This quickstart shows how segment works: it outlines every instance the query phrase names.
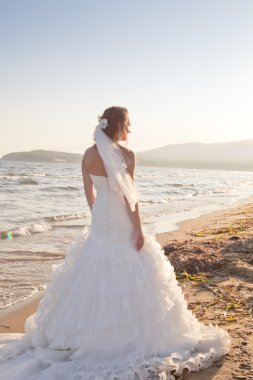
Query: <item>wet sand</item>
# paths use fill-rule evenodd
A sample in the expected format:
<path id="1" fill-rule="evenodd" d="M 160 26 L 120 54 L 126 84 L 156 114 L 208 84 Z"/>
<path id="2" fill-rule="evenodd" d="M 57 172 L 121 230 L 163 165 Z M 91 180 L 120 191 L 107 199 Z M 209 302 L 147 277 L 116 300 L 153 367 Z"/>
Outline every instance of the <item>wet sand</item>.
<path id="1" fill-rule="evenodd" d="M 179 283 L 182 287 L 188 302 L 188 306 L 199 319 L 206 324 L 218 324 L 228 331 L 232 338 L 231 352 L 221 359 L 214 362 L 212 366 L 198 372 L 184 373 L 181 380 L 248 380 L 253 379 L 253 320 L 252 316 L 253 298 L 253 201 L 245 205 L 231 209 L 222 210 L 180 223 L 178 230 L 168 233 L 156 234 L 157 239 L 164 248 L 165 253 L 171 262 L 175 269 Z M 44 291 L 40 292 L 24 301 L 0 311 L 0 332 L 23 332 L 25 319 L 36 310 Z"/>

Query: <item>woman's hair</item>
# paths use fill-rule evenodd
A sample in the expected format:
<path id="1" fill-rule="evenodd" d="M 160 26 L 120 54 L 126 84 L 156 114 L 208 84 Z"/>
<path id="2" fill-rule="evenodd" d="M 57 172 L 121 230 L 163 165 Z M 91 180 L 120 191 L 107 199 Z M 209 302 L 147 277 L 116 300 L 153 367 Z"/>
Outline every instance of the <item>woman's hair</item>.
<path id="1" fill-rule="evenodd" d="M 122 128 L 127 121 L 128 119 L 128 112 L 127 108 L 123 107 L 116 106 L 112 106 L 112 107 L 106 109 L 101 116 L 98 116 L 98 120 L 105 119 L 108 121 L 108 124 L 104 131 L 110 138 L 114 138 L 115 134 L 119 132 L 119 128 Z"/>

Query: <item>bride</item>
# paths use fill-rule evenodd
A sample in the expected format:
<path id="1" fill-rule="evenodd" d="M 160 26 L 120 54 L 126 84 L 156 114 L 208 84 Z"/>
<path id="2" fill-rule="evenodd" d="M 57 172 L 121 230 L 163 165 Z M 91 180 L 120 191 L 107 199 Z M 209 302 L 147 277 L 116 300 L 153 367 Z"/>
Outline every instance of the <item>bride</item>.
<path id="1" fill-rule="evenodd" d="M 189 309 L 181 288 L 177 282 L 174 269 L 166 257 L 160 244 L 150 235 L 143 232 L 139 211 L 138 196 L 134 183 L 135 154 L 118 142 L 126 140 L 130 125 L 128 111 L 122 107 L 109 107 L 100 117 L 94 133 L 95 144 L 85 151 L 82 162 L 82 170 L 85 194 L 92 214 L 91 226 L 79 234 L 68 249 L 64 261 L 52 267 L 51 277 L 37 311 L 25 321 L 25 334 L 0 334 L 0 380 L 132 380 L 152 378 L 172 380 L 186 368 L 191 372 L 210 366 L 215 361 L 230 350 L 230 335 L 218 325 L 203 325 Z"/>

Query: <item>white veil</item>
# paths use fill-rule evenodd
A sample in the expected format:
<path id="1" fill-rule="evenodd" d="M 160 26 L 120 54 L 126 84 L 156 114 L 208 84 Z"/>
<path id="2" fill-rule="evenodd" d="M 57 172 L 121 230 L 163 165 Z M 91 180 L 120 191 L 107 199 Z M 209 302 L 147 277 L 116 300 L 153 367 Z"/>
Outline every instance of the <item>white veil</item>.
<path id="1" fill-rule="evenodd" d="M 135 211 L 135 206 L 138 201 L 138 195 L 132 178 L 126 169 L 128 163 L 126 158 L 124 157 L 120 148 L 112 139 L 107 136 L 103 129 L 105 129 L 107 125 L 107 119 L 100 119 L 99 124 L 95 127 L 94 138 L 99 154 L 103 161 L 111 187 L 115 190 L 121 192 L 126 198 L 132 211 Z"/>

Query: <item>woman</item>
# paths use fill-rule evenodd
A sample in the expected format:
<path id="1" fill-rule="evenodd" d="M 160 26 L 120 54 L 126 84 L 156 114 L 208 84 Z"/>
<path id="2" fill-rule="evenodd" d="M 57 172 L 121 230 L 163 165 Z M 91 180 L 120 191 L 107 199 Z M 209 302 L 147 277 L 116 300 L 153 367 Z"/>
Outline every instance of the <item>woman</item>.
<path id="1" fill-rule="evenodd" d="M 174 379 L 173 374 L 181 374 L 184 368 L 194 371 L 207 367 L 214 361 L 229 351 L 230 337 L 228 333 L 217 325 L 204 325 L 189 311 L 181 288 L 177 282 L 174 270 L 164 254 L 162 248 L 154 238 L 143 232 L 139 213 L 138 196 L 134 183 L 135 156 L 133 152 L 120 145 L 119 141 L 126 140 L 130 123 L 127 109 L 122 107 L 110 107 L 101 115 L 94 134 L 95 144 L 85 151 L 82 163 L 82 171 L 85 192 L 92 216 L 91 228 L 80 235 L 68 251 L 64 262 L 54 267 L 49 284 L 36 312 L 26 320 L 24 335 L 2 334 L 0 354 L 0 380 L 126 380 L 145 379 L 158 372 L 161 379 Z"/>
<path id="2" fill-rule="evenodd" d="M 84 154 L 82 164 L 82 170 L 85 194 L 90 208 L 91 209 L 95 199 L 92 176 L 108 176 L 104 165 L 96 145 L 94 145 L 87 149 Z M 107 109 L 99 119 L 102 120 L 109 120 L 110 124 L 104 127 L 104 133 L 116 144 L 120 141 L 127 141 L 127 134 L 130 133 L 130 122 L 127 109 L 122 107 L 112 107 Z M 135 211 L 129 213 L 133 221 L 135 238 L 136 247 L 139 251 L 141 249 L 144 243 L 144 238 L 140 219 L 138 203 Z M 135 167 L 135 156 L 134 152 L 118 144 L 116 148 L 121 149 L 121 153 L 128 164 L 126 168 L 133 180 Z"/>

